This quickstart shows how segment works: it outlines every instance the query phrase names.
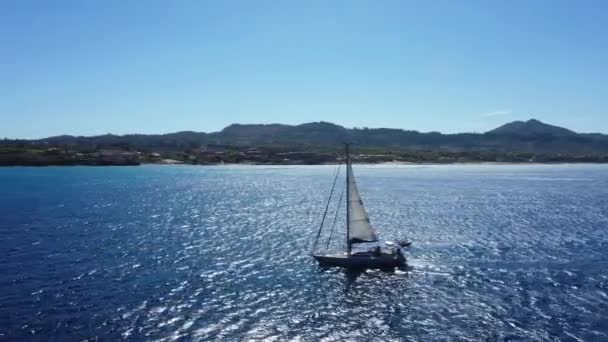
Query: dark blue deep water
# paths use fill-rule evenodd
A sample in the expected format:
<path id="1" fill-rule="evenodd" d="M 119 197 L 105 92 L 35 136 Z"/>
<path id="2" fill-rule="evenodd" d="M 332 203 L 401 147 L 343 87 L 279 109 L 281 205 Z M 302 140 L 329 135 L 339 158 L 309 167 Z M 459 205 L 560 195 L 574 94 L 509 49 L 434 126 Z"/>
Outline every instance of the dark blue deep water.
<path id="1" fill-rule="evenodd" d="M 389 340 L 433 341 L 437 340 L 608 341 L 608 167 L 596 165 L 514 166 L 503 165 L 447 166 L 354 166 L 360 189 L 374 225 L 383 239 L 407 237 L 415 242 L 408 254 L 410 269 L 391 273 L 372 271 L 355 275 L 336 269 L 321 271 L 307 254 L 313 232 L 318 226 L 335 168 L 331 166 L 297 167 L 189 167 L 185 166 L 0 168 L 0 340 L 32 341 L 99 340 L 208 340 L 212 339 Z"/>

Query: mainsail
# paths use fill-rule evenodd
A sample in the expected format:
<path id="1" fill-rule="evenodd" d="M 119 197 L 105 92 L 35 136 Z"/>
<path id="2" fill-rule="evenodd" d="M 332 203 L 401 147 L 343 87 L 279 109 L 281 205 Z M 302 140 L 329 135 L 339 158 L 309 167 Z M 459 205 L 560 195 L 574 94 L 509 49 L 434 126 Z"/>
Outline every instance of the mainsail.
<path id="1" fill-rule="evenodd" d="M 366 242 L 370 242 L 377 241 L 378 239 L 372 226 L 370 223 L 368 216 L 363 205 L 356 183 L 351 165 L 347 166 L 349 191 L 348 197 L 349 215 L 348 219 L 349 223 L 349 238 L 351 243 Z"/>

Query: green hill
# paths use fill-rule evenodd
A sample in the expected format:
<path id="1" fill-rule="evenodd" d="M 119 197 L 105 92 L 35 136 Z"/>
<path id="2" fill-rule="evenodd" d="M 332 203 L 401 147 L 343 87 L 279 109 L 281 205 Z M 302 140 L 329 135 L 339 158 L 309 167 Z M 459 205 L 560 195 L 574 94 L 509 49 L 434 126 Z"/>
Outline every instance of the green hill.
<path id="1" fill-rule="evenodd" d="M 59 148 L 67 154 L 90 154 L 105 150 L 135 151 L 147 154 L 158 153 L 167 158 L 189 161 L 197 160 L 197 155 L 208 145 L 228 145 L 233 147 L 233 151 L 246 151 L 246 147 L 260 147 L 277 153 L 272 160 L 281 160 L 280 153 L 289 152 L 326 152 L 333 153 L 340 150 L 344 141 L 353 143 L 355 149 L 373 155 L 386 155 L 382 159 L 390 159 L 390 155 L 404 156 L 405 160 L 424 161 L 459 160 L 476 161 L 602 161 L 608 158 L 608 134 L 580 134 L 567 129 L 551 125 L 533 119 L 528 121 L 514 121 L 485 133 L 442 134 L 437 132 L 424 133 L 409 130 L 385 128 L 346 128 L 329 122 L 316 122 L 297 125 L 271 124 L 233 124 L 218 132 L 209 133 L 188 131 L 154 135 L 135 134 L 123 135 L 106 135 L 86 137 L 65 135 L 35 140 L 0 140 L 0 152 L 8 161 L 4 164 L 10 164 L 14 154 L 20 151 L 44 151 L 50 148 Z M 230 160 L 242 160 L 243 153 L 234 152 Z M 28 155 L 28 158 L 37 158 L 41 155 Z M 79 160 L 71 155 L 72 160 Z"/>

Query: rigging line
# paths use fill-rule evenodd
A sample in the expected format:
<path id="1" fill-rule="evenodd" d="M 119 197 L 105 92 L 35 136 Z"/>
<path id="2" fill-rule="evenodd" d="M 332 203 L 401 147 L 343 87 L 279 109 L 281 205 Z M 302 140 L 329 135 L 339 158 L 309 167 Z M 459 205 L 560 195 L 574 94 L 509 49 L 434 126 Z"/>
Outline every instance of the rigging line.
<path id="1" fill-rule="evenodd" d="M 320 226 L 312 247 L 311 254 L 313 253 L 316 248 L 323 226 L 329 207 L 330 203 L 335 187 L 338 177 L 340 170 L 341 164 L 338 164 L 338 168 L 337 168 L 333 183 L 329 196 L 324 212 Z"/>
<path id="2" fill-rule="evenodd" d="M 328 240 L 327 239 L 326 249 L 330 248 L 329 247 L 330 242 L 333 235 L 334 230 L 337 219 L 342 201 L 345 189 L 342 189 L 338 204 L 334 218 L 332 226 Z"/>

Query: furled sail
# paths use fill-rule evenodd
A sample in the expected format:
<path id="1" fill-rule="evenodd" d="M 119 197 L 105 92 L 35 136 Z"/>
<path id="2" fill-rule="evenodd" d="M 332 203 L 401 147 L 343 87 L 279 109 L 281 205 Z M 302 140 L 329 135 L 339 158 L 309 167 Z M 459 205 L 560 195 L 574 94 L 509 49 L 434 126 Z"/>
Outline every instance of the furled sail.
<path id="1" fill-rule="evenodd" d="M 351 243 L 366 242 L 370 242 L 377 241 L 378 239 L 374 230 L 370 222 L 359 193 L 351 165 L 347 168 L 349 183 L 348 205 L 349 207 L 349 218 L 348 216 L 350 230 L 349 231 L 349 238 Z"/>

